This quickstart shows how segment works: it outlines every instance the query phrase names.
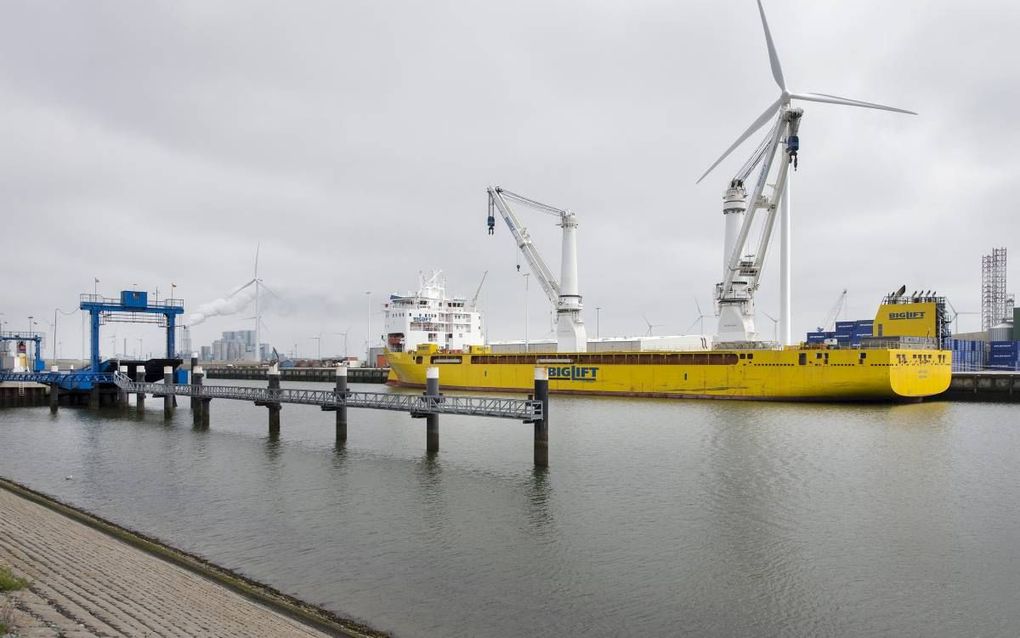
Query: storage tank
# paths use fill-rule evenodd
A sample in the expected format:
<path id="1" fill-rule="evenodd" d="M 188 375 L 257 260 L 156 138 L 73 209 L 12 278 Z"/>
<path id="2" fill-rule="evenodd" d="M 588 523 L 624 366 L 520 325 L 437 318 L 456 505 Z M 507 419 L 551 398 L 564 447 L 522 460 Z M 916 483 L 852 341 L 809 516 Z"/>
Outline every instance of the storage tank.
<path id="1" fill-rule="evenodd" d="M 1012 322 L 1002 322 L 989 329 L 989 340 L 995 342 L 1004 342 L 1013 340 L 1013 326 Z"/>

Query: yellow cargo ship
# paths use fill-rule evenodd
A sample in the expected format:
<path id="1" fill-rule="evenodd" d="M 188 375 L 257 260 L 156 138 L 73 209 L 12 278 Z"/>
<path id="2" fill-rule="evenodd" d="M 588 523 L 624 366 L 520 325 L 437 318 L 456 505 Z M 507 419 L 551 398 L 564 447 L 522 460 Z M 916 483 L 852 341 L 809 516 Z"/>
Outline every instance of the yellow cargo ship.
<path id="1" fill-rule="evenodd" d="M 441 388 L 461 390 L 527 392 L 533 387 L 534 367 L 548 367 L 551 393 L 643 397 L 810 401 L 908 401 L 939 394 L 947 389 L 951 380 L 951 351 L 937 349 L 935 338 L 944 328 L 936 301 L 915 302 L 887 298 L 880 308 L 874 323 L 874 336 L 855 347 L 808 343 L 784 348 L 739 347 L 687 352 L 523 353 L 496 354 L 487 346 L 470 346 L 461 351 L 442 351 L 433 344 L 420 345 L 410 352 L 392 351 L 387 353 L 392 384 L 424 388 L 427 367 L 439 368 Z"/>

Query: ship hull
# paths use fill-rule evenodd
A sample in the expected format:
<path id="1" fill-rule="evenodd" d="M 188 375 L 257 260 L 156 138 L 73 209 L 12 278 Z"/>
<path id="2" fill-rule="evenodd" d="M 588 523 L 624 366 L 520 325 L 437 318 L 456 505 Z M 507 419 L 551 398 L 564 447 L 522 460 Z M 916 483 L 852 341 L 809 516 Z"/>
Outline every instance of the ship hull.
<path id="1" fill-rule="evenodd" d="M 427 367 L 439 368 L 441 388 L 452 390 L 526 392 L 532 391 L 535 366 L 549 369 L 550 393 L 639 397 L 841 402 L 848 401 L 909 401 L 939 394 L 947 389 L 951 380 L 951 355 L 950 351 L 895 349 L 790 349 L 782 350 L 716 350 L 707 352 L 569 353 L 496 354 L 387 352 L 391 384 L 424 388 Z"/>

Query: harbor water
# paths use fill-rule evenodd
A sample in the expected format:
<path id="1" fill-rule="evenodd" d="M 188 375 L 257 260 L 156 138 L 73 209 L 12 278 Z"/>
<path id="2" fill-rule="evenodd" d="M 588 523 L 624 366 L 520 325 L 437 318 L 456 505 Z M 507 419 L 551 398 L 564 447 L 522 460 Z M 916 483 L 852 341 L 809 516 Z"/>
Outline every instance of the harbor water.
<path id="1" fill-rule="evenodd" d="M 160 401 L 151 401 L 147 413 L 36 408 L 0 409 L 0 474 L 316 604 L 399 636 L 627 635 L 756 636 L 1005 636 L 1020 633 L 1020 428 L 1014 406 L 1000 404 L 816 405 L 725 401 L 630 400 L 552 397 L 549 469 L 536 471 L 532 463 L 532 427 L 515 421 L 442 416 L 438 456 L 425 455 L 425 423 L 401 413 L 351 410 L 348 445 L 336 447 L 333 415 L 309 406 L 284 405 L 279 439 L 267 436 L 266 410 L 240 401 L 213 400 L 210 430 L 194 431 L 186 398 L 172 420 L 164 423 Z"/>

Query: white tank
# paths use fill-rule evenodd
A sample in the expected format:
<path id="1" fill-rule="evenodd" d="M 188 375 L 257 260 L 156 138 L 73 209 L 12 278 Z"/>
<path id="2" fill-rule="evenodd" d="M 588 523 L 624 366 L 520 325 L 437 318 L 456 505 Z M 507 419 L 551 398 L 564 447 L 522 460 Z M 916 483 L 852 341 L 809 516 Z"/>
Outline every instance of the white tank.
<path id="1" fill-rule="evenodd" d="M 989 341 L 1010 341 L 1014 340 L 1013 333 L 1013 326 L 1012 322 L 1003 322 L 989 329 Z"/>

